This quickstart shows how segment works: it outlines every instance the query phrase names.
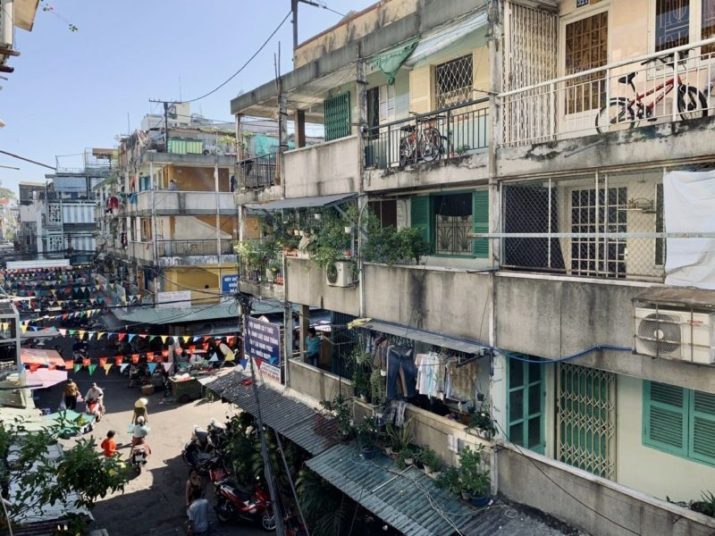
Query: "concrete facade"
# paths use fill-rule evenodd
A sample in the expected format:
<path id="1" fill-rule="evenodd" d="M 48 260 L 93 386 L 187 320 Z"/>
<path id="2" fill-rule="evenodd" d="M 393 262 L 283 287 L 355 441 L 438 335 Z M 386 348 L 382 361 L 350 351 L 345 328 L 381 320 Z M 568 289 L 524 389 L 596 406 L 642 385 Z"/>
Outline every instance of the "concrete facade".
<path id="1" fill-rule="evenodd" d="M 287 271 L 286 278 L 288 282 L 286 294 L 286 299 L 291 302 L 343 313 L 355 316 L 359 316 L 359 292 L 357 286 L 342 288 L 328 285 L 324 269 L 308 259 L 287 258 Z"/>

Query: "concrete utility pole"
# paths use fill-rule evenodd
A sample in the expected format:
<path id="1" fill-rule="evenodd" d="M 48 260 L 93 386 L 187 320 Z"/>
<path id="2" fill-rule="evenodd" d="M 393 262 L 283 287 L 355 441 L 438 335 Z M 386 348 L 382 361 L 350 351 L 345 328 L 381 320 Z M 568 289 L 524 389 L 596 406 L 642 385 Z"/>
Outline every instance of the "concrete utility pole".
<path id="1" fill-rule="evenodd" d="M 178 103 L 175 101 L 167 101 L 156 99 L 150 99 L 149 102 L 152 103 L 159 103 L 163 105 L 164 122 L 165 144 L 165 152 L 169 153 L 169 132 L 168 119 L 169 105 Z"/>

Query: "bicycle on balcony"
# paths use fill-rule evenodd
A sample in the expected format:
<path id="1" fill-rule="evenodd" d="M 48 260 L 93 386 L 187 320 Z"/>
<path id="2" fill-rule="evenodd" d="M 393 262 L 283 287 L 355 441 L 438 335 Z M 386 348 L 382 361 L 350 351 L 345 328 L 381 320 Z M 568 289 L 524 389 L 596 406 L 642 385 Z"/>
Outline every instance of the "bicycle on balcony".
<path id="1" fill-rule="evenodd" d="M 611 126 L 622 125 L 630 129 L 635 128 L 641 120 L 653 121 L 657 120 L 656 107 L 668 94 L 672 92 L 677 83 L 678 90 L 677 99 L 677 110 L 682 120 L 708 116 L 708 108 L 706 96 L 696 87 L 685 84 L 679 74 L 668 77 L 665 81 L 642 93 L 639 94 L 633 81 L 638 72 L 631 72 L 618 78 L 618 83 L 629 86 L 632 90 L 632 96 L 611 98 L 607 104 L 600 109 L 595 121 L 596 130 L 600 134 L 606 133 Z M 658 61 L 672 68 L 675 60 L 672 54 L 643 61 L 640 65 L 646 65 Z"/>
<path id="2" fill-rule="evenodd" d="M 445 152 L 445 143 L 446 137 L 442 136 L 440 130 L 434 126 L 436 122 L 444 120 L 444 116 L 438 115 L 437 116 L 421 117 L 416 118 L 416 124 L 403 126 L 399 129 L 407 134 L 400 139 L 399 154 L 399 167 L 404 167 L 408 164 L 414 164 L 421 160 L 428 162 L 439 160 Z"/>

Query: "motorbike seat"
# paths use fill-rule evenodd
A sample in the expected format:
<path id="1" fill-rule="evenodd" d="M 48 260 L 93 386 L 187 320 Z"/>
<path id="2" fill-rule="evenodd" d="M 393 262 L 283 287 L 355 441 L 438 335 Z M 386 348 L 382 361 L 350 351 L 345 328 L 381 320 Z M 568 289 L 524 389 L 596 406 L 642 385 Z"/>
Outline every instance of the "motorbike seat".
<path id="1" fill-rule="evenodd" d="M 618 78 L 618 82 L 622 84 L 630 84 L 637 73 L 633 72 L 629 73 L 629 74 L 622 76 Z"/>

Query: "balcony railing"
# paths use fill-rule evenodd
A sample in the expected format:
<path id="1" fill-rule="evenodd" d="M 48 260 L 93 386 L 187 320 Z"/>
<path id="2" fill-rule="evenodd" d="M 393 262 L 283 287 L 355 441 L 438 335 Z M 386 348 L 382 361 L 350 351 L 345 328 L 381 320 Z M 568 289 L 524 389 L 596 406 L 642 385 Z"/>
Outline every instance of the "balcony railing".
<path id="1" fill-rule="evenodd" d="M 697 43 L 614 63 L 565 76 L 524 88 L 503 93 L 499 96 L 503 113 L 503 145 L 515 145 L 545 142 L 579 136 L 593 135 L 645 126 L 660 122 L 676 122 L 712 115 L 715 105 L 713 90 L 715 83 L 715 55 L 712 51 L 715 38 Z"/>
<path id="2" fill-rule="evenodd" d="M 237 248 L 240 279 L 245 282 L 257 284 L 264 283 L 283 284 L 283 275 L 282 271 L 283 263 L 283 252 L 276 247 L 273 241 L 265 239 L 260 239 L 256 240 L 247 240 L 242 242 Z"/>
<path id="3" fill-rule="evenodd" d="M 161 240 L 157 241 L 157 253 L 159 257 L 175 257 L 198 256 L 206 256 L 217 255 L 219 249 L 219 245 L 216 240 L 206 239 L 192 239 L 190 240 Z M 234 253 L 232 239 L 220 240 L 220 251 L 221 255 L 230 255 Z"/>
<path id="4" fill-rule="evenodd" d="M 262 155 L 248 158 L 237 163 L 237 174 L 239 182 L 239 187 L 243 189 L 253 189 L 270 187 L 274 184 L 276 167 L 276 153 L 270 153 Z"/>
<path id="5" fill-rule="evenodd" d="M 365 166 L 369 168 L 382 168 L 403 167 L 421 162 L 427 162 L 456 157 L 487 147 L 488 119 L 487 99 L 481 99 L 465 104 L 411 117 L 403 120 L 392 122 L 368 129 L 365 151 Z"/>

